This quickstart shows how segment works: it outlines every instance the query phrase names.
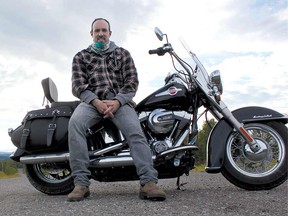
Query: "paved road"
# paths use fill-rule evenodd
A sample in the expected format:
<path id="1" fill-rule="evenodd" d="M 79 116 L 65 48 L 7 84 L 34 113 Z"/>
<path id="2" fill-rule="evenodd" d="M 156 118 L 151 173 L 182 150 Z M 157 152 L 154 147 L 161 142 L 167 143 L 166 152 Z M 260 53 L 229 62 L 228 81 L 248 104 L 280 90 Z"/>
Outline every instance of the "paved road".
<path id="1" fill-rule="evenodd" d="M 49 196 L 39 192 L 31 186 L 25 176 L 12 179 L 0 179 L 0 216 L 15 215 L 27 215 L 31 216 L 38 215 L 59 215 L 63 216 L 78 215 L 100 215 L 107 216 L 111 215 L 115 216 L 122 215 L 147 215 L 151 216 L 158 215 L 164 216 L 177 215 L 231 215 L 235 216 L 240 215 L 267 215 L 271 216 L 276 215 L 288 215 L 288 188 L 287 182 L 279 187 L 269 191 L 259 191 L 253 192 L 240 189 L 231 184 L 219 174 L 212 174 L 191 172 L 190 176 L 186 176 L 182 177 L 182 183 L 185 183 L 185 190 L 176 190 L 176 179 L 172 179 L 160 180 L 159 184 L 167 193 L 168 197 L 166 201 L 162 202 L 157 202 L 145 201 L 138 199 L 138 181 L 126 182 L 101 183 L 93 181 L 90 188 L 92 195 L 89 199 L 78 203 L 70 203 L 65 201 L 66 196 Z"/>

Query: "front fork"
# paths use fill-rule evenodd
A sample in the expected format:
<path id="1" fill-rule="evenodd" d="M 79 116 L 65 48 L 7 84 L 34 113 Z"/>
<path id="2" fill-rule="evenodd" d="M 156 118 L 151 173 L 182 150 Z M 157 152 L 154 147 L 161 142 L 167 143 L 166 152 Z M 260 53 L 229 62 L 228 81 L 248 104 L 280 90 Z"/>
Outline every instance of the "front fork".
<path id="1" fill-rule="evenodd" d="M 248 132 L 244 127 L 242 123 L 241 123 L 235 118 L 231 112 L 227 107 L 221 100 L 219 103 L 220 111 L 221 112 L 216 115 L 219 117 L 219 114 L 223 116 L 237 132 L 239 132 L 245 140 L 249 146 L 250 148 L 254 153 L 260 150 L 261 147 L 260 146 L 256 141 Z"/>

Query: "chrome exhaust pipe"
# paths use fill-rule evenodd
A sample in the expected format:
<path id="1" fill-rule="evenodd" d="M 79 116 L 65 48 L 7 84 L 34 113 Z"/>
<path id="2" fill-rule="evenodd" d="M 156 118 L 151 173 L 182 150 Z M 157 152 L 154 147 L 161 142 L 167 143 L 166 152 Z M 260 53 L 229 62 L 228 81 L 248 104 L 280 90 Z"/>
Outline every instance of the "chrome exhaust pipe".
<path id="1" fill-rule="evenodd" d="M 130 166 L 134 166 L 134 162 L 132 158 L 132 157 L 127 154 L 127 156 L 121 156 L 109 157 L 97 158 L 90 161 L 90 167 L 97 168 L 121 167 Z M 36 155 L 24 156 L 20 158 L 20 162 L 24 164 L 32 164 L 47 163 L 68 162 L 69 160 L 69 153 L 61 153 L 57 154 L 48 154 Z M 155 157 L 152 158 L 155 159 Z"/>
<path id="2" fill-rule="evenodd" d="M 59 153 L 39 154 L 35 154 L 21 157 L 20 160 L 21 163 L 26 164 L 31 164 L 46 163 L 50 163 L 65 162 L 69 161 L 70 156 L 69 152 L 61 152 L 63 153 Z M 108 152 L 120 149 L 126 144 L 124 143 L 118 143 L 120 144 L 116 144 L 110 147 L 108 147 L 98 151 L 96 151 L 93 153 L 91 153 L 91 156 L 100 156 Z"/>
<path id="3" fill-rule="evenodd" d="M 119 167 L 134 166 L 134 164 L 133 160 L 131 156 L 127 156 L 121 157 L 116 156 L 114 157 L 108 157 L 96 159 L 92 161 L 90 161 L 90 165 L 88 166 L 95 168 L 104 168 L 115 167 Z"/>
<path id="4" fill-rule="evenodd" d="M 125 155 L 127 156 L 114 156 L 94 159 L 93 161 L 90 161 L 90 167 L 96 168 L 100 168 L 119 167 L 133 166 L 135 165 L 133 159 L 130 155 L 130 154 Z M 157 156 L 152 156 L 152 158 L 153 162 L 158 159 L 166 156 L 172 153 L 176 153 L 180 151 L 195 150 L 193 151 L 198 150 L 198 147 L 197 146 L 193 146 L 190 145 L 186 146 L 181 146 L 170 149 L 167 150 L 161 153 L 156 157 Z"/>
<path id="5" fill-rule="evenodd" d="M 30 164 L 47 163 L 66 162 L 69 161 L 70 154 L 68 153 L 53 153 L 49 154 L 40 154 L 24 156 L 20 158 L 20 163 L 26 164 Z"/>
<path id="6" fill-rule="evenodd" d="M 117 167 L 126 166 L 134 166 L 134 162 L 129 152 L 121 154 L 121 153 L 117 156 L 112 156 L 93 159 L 89 162 L 91 167 L 100 168 Z M 71 155 L 67 152 L 64 153 L 39 154 L 35 155 L 24 156 L 20 158 L 20 163 L 27 164 L 51 163 L 64 162 L 68 162 Z M 183 146 L 172 148 L 160 153 L 157 157 L 155 156 L 152 157 L 153 161 L 157 160 L 158 158 L 162 158 L 172 153 L 177 153 L 178 151 L 197 150 L 198 150 L 198 146 L 185 145 L 187 146 Z"/>

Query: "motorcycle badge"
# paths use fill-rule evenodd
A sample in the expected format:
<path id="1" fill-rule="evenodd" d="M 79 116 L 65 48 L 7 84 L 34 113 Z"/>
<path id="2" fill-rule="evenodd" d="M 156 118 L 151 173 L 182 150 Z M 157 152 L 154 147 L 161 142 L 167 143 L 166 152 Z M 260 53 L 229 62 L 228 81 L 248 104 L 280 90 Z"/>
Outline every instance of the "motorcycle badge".
<path id="1" fill-rule="evenodd" d="M 181 88 L 174 87 L 176 86 L 171 86 L 171 87 L 167 89 L 167 90 L 160 93 L 156 95 L 155 96 L 157 97 L 167 95 L 172 95 L 170 96 L 176 95 L 179 91 L 183 91 L 182 90 Z"/>

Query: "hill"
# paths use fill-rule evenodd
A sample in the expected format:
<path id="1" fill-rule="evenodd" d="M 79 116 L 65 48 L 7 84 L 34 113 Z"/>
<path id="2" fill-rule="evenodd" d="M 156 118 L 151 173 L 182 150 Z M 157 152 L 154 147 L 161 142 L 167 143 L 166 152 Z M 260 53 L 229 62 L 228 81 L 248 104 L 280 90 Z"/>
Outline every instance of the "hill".
<path id="1" fill-rule="evenodd" d="M 11 152 L 0 152 L 0 160 L 8 160 L 11 158 L 9 157 L 11 154 Z"/>

